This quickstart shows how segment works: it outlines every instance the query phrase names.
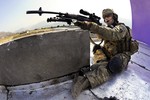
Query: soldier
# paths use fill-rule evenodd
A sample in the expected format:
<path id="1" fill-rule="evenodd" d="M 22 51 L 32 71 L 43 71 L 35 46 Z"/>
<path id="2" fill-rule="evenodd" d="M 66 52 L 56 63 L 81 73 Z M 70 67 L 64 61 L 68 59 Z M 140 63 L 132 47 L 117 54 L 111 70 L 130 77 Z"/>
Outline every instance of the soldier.
<path id="1" fill-rule="evenodd" d="M 100 26 L 97 24 L 92 22 L 88 22 L 84 21 L 85 22 L 79 21 L 78 20 L 75 24 L 75 25 L 80 27 L 81 29 L 88 30 L 94 34 L 96 34 L 104 40 L 104 44 L 102 47 L 97 45 L 95 46 L 93 50 L 94 56 L 94 60 L 95 64 L 93 64 L 90 68 L 91 70 L 83 74 L 85 75 L 82 76 L 78 76 L 75 81 L 72 90 L 72 95 L 73 97 L 77 97 L 83 90 L 90 88 L 94 88 L 97 86 L 102 84 L 108 80 L 114 75 L 120 73 L 126 69 L 127 69 L 128 62 L 130 61 L 131 56 L 133 53 L 134 52 L 130 52 L 131 46 L 130 48 L 131 40 L 131 36 L 129 31 L 129 27 L 122 23 L 119 23 L 118 18 L 118 16 L 113 10 L 109 9 L 104 9 L 102 12 L 102 14 L 104 21 L 107 25 L 108 26 Z"/>

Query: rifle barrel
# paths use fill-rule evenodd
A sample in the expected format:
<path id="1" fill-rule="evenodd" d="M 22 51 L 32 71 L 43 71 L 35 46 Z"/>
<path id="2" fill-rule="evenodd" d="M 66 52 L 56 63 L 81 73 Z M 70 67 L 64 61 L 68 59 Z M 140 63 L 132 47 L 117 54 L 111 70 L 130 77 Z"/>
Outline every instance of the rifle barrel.
<path id="1" fill-rule="evenodd" d="M 60 15 L 64 13 L 55 12 L 47 11 L 38 11 L 34 10 L 36 11 L 27 11 L 26 14 L 37 14 L 42 15 L 43 13 L 48 14 L 60 14 Z"/>
<path id="2" fill-rule="evenodd" d="M 42 8 L 40 6 L 39 10 L 31 10 L 26 12 L 26 14 L 39 14 L 41 16 L 43 13 L 48 14 L 57 14 L 61 15 L 66 13 L 56 12 L 46 11 L 42 11 Z"/>

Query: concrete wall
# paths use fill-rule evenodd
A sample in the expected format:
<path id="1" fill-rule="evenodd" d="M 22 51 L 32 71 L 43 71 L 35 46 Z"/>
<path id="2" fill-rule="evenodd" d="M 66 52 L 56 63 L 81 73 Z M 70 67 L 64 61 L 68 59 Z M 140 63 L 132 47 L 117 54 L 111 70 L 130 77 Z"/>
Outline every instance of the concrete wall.
<path id="1" fill-rule="evenodd" d="M 9 42 L 0 46 L 0 84 L 3 85 L 18 85 L 31 83 L 35 82 L 39 82 L 57 77 L 63 76 L 67 74 L 69 74 L 76 71 L 80 68 L 84 66 L 89 65 L 90 51 L 89 39 L 89 35 L 88 31 L 85 31 L 77 29 L 55 29 L 57 30 L 41 35 L 36 35 Z"/>

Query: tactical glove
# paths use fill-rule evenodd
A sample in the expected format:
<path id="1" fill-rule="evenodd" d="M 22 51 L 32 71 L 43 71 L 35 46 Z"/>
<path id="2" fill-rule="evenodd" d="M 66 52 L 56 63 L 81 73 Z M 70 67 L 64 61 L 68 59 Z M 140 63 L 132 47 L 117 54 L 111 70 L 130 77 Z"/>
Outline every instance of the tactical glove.
<path id="1" fill-rule="evenodd" d="M 86 30 L 90 30 L 91 24 L 90 22 L 82 21 L 78 21 L 74 23 L 75 26 L 79 26 L 81 29 Z"/>

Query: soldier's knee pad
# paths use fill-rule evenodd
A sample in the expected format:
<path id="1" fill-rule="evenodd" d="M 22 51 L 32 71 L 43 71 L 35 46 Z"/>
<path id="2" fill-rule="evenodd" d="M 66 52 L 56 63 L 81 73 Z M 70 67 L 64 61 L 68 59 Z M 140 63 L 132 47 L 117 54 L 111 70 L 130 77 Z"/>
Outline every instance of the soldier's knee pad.
<path id="1" fill-rule="evenodd" d="M 115 74 L 120 73 L 123 69 L 122 65 L 123 67 L 123 59 L 121 55 L 119 54 L 116 55 L 109 61 L 108 66 L 107 66 L 109 71 L 113 74 Z"/>

